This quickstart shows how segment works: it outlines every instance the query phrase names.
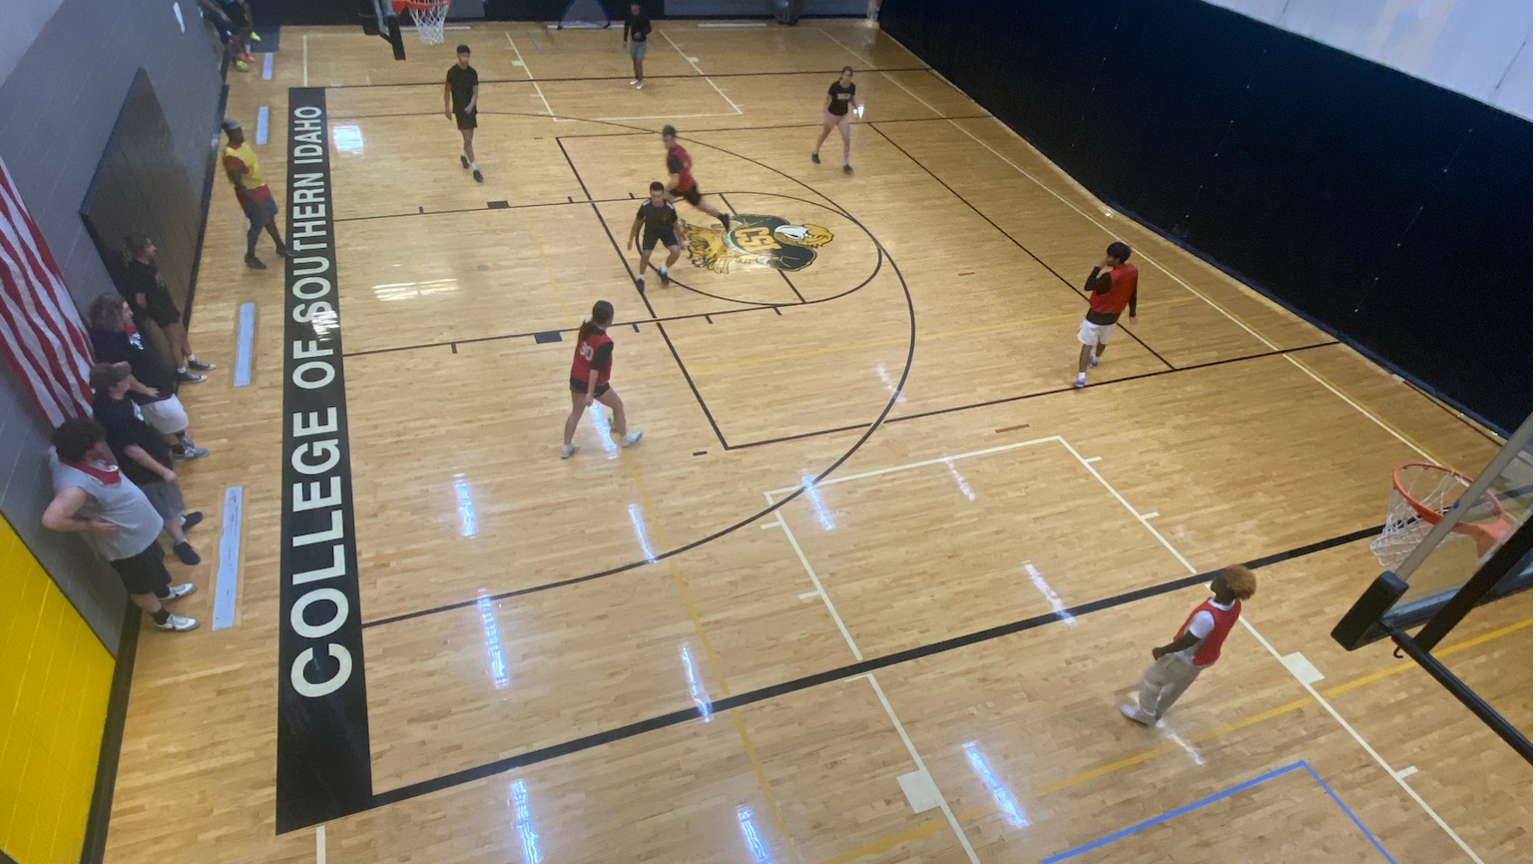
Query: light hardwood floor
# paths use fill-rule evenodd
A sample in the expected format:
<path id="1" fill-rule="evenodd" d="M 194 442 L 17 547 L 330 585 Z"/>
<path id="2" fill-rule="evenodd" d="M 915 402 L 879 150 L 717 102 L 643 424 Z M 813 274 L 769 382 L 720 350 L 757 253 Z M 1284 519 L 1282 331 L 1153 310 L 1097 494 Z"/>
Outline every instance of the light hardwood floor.
<path id="1" fill-rule="evenodd" d="M 283 119 L 290 86 L 326 86 L 331 127 L 354 126 L 361 147 L 331 150 L 375 792 L 380 793 L 743 693 L 746 705 L 575 752 L 280 836 L 274 830 L 281 401 L 282 271 L 244 269 L 242 216 L 223 185 L 214 191 L 192 333 L 199 354 L 222 363 L 210 382 L 183 392 L 209 459 L 184 466 L 187 500 L 208 513 L 189 611 L 208 620 L 222 489 L 245 486 L 239 621 L 229 630 L 142 636 L 109 835 L 107 861 L 500 864 L 507 862 L 1037 862 L 1174 813 L 1063 861 L 1261 861 L 1529 862 L 1532 771 L 1425 675 L 1381 646 L 1348 655 L 1327 634 L 1377 569 L 1364 540 L 1268 566 L 1223 656 L 1155 731 L 1128 725 L 1116 708 L 1204 590 L 1194 586 L 927 654 L 924 646 L 1380 525 L 1392 467 L 1422 457 L 1475 472 L 1499 445 L 1321 331 L 1103 205 L 888 37 L 860 22 L 808 21 L 796 28 L 720 30 L 661 20 L 637 93 L 616 32 L 551 32 L 536 26 L 479 24 L 395 63 L 383 42 L 352 29 L 284 29 L 272 80 L 232 73 L 228 113 L 251 126 L 260 106 Z M 678 125 L 714 203 L 830 228 L 835 237 L 801 273 L 677 266 L 682 285 L 636 293 L 620 253 L 637 201 L 662 170 L 662 124 Z M 617 306 L 615 382 L 645 440 L 634 450 L 605 449 L 589 417 L 575 459 L 558 459 L 571 340 L 539 344 L 532 333 L 574 328 L 599 297 Z M 1443 646 L 1446 660 L 1530 733 L 1531 597 L 1480 609 Z M 1087 390 L 1073 392 L 1082 279 L 1114 238 L 1131 243 L 1142 272 L 1141 320 L 1116 338 Z M 441 113 L 441 77 L 464 40 L 482 77 L 478 185 L 457 165 L 457 133 Z M 869 110 L 853 130 L 853 176 L 839 172 L 836 137 L 810 162 L 824 86 L 848 62 Z M 238 307 L 257 305 L 254 383 L 231 387 Z M 684 553 L 582 584 L 475 602 L 633 563 L 705 539 Z M 804 678 L 914 648 L 923 654 L 856 677 L 805 684 Z M 260 158 L 282 202 L 286 125 L 276 121 Z M 1325 676 L 1305 688 L 1279 658 L 1300 653 Z"/>

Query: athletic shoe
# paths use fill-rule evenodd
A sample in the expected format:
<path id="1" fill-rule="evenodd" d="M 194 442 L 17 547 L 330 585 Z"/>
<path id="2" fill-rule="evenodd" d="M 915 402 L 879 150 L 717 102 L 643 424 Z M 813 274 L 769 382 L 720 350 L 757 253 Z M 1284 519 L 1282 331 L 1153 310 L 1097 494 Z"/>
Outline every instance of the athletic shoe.
<path id="1" fill-rule="evenodd" d="M 244 72 L 249 72 L 250 66 L 246 62 L 236 59 L 232 64 L 237 71 Z M 165 630 L 170 628 L 161 628 Z"/>
<path id="2" fill-rule="evenodd" d="M 249 268 L 257 270 L 263 270 L 267 269 L 265 264 L 253 254 L 249 254 L 244 258 L 245 263 Z"/>
<path id="3" fill-rule="evenodd" d="M 730 218 L 727 214 L 720 214 L 719 219 L 723 225 L 725 230 L 729 231 L 731 227 Z"/>
<path id="4" fill-rule="evenodd" d="M 661 281 L 664 287 L 669 286 L 671 283 L 670 277 L 668 272 L 664 270 L 658 271 L 660 276 Z"/>
<path id="5" fill-rule="evenodd" d="M 641 82 L 639 79 L 631 79 L 630 84 L 632 86 L 639 86 Z"/>
<path id="6" fill-rule="evenodd" d="M 183 370 L 178 370 L 176 374 L 177 382 L 185 384 L 193 384 L 206 382 L 207 376 Z"/>
<path id="7" fill-rule="evenodd" d="M 174 447 L 172 451 L 173 461 L 178 462 L 199 459 L 207 456 L 209 451 L 207 449 L 194 446 L 186 446 L 182 447 Z"/>
<path id="8" fill-rule="evenodd" d="M 204 518 L 204 514 L 200 511 L 192 511 L 183 514 L 181 520 L 181 529 L 185 531 L 201 523 Z"/>
<path id="9" fill-rule="evenodd" d="M 624 435 L 620 441 L 620 446 L 627 448 L 633 446 L 639 442 L 643 436 L 643 432 L 635 431 Z"/>
<path id="10" fill-rule="evenodd" d="M 155 626 L 159 629 L 165 631 L 183 632 L 193 630 L 199 626 L 199 622 L 195 619 L 187 617 L 171 614 L 164 623 L 156 623 Z"/>
<path id="11" fill-rule="evenodd" d="M 189 565 L 194 565 L 199 564 L 202 560 L 200 556 L 191 546 L 189 542 L 184 541 L 173 545 L 173 551 L 176 556 L 183 564 Z"/>
<path id="12" fill-rule="evenodd" d="M 249 38 L 253 41 L 257 42 L 262 41 L 262 37 L 258 34 L 252 31 Z"/>
<path id="13" fill-rule="evenodd" d="M 1089 363 L 1091 367 L 1098 367 L 1100 363 L 1100 357 L 1096 354 L 1090 354 Z"/>
<path id="14" fill-rule="evenodd" d="M 644 277 L 639 277 L 635 279 L 635 286 L 639 292 L 644 293 L 645 289 L 645 282 Z"/>
<path id="15" fill-rule="evenodd" d="M 292 250 L 284 244 L 278 244 L 276 247 L 276 254 L 282 258 L 288 258 L 293 257 Z"/>
<path id="16" fill-rule="evenodd" d="M 187 361 L 188 367 L 192 370 L 201 372 L 204 371 L 209 371 L 217 368 L 216 364 L 204 362 L 199 360 L 194 357 L 189 357 Z"/>
<path id="17" fill-rule="evenodd" d="M 843 167 L 843 173 L 846 175 L 850 175 L 854 173 L 854 170 L 850 164 L 845 163 Z"/>
<path id="18" fill-rule="evenodd" d="M 484 182 L 484 178 L 482 173 L 479 169 L 475 169 L 472 173 L 473 179 L 477 182 Z"/>
<path id="19" fill-rule="evenodd" d="M 639 90 L 643 90 L 643 81 L 640 81 L 635 84 L 635 89 Z"/>
<path id="20" fill-rule="evenodd" d="M 821 164 L 821 162 L 818 151 L 812 151 L 811 158 L 814 164 Z"/>
<path id="21" fill-rule="evenodd" d="M 1087 384 L 1085 376 L 1080 376 L 1074 380 L 1072 386 L 1076 388 L 1083 388 L 1087 386 Z"/>
<path id="22" fill-rule="evenodd" d="M 563 445 L 561 451 L 561 458 L 565 460 L 569 458 L 580 449 L 580 445 L 575 443 L 567 445 Z"/>
<path id="23" fill-rule="evenodd" d="M 1154 718 L 1147 717 L 1141 713 L 1138 707 L 1127 704 L 1123 704 L 1120 708 L 1120 712 L 1128 719 L 1144 727 L 1148 727 L 1153 726 L 1156 722 Z"/>
<path id="24" fill-rule="evenodd" d="M 196 591 L 196 585 L 190 582 L 172 585 L 167 588 L 169 594 L 156 598 L 163 602 L 169 602 L 174 601 L 191 594 Z"/>
<path id="25" fill-rule="evenodd" d="M 460 157 L 461 167 L 467 170 L 470 166 L 468 159 L 462 153 Z"/>

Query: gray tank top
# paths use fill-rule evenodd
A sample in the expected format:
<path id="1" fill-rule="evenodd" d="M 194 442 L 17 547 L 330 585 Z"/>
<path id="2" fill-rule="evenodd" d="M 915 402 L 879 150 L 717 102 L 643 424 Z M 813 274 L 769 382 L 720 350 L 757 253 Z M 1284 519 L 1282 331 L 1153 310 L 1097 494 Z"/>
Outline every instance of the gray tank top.
<path id="1" fill-rule="evenodd" d="M 113 561 L 129 558 L 146 550 L 158 537 L 163 528 L 163 520 L 141 490 L 124 476 L 117 484 L 109 484 L 85 472 L 62 463 L 50 447 L 48 457 L 55 493 L 72 486 L 86 491 L 90 498 L 77 514 L 80 518 L 101 517 L 119 526 L 119 530 L 105 537 L 88 531 L 80 533 L 105 559 Z"/>

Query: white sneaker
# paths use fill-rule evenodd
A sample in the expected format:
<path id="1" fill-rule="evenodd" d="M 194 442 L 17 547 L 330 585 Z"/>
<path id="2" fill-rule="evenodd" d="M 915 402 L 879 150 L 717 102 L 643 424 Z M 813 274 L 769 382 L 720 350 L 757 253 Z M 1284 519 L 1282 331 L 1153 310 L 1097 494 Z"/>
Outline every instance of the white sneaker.
<path id="1" fill-rule="evenodd" d="M 193 630 L 199 626 L 199 622 L 195 619 L 187 617 L 171 614 L 164 623 L 156 623 L 156 627 L 161 630 L 167 631 L 182 632 Z"/>
<path id="2" fill-rule="evenodd" d="M 639 79 L 631 79 L 630 84 L 632 86 L 639 86 L 641 83 Z"/>
<path id="3" fill-rule="evenodd" d="M 636 81 L 634 85 L 636 90 L 643 90 L 643 81 Z"/>
<path id="4" fill-rule="evenodd" d="M 197 587 L 194 583 L 183 583 L 169 586 L 168 595 L 158 598 L 162 603 L 177 600 L 195 592 Z"/>
<path id="5" fill-rule="evenodd" d="M 643 436 L 643 432 L 635 431 L 624 435 L 620 441 L 620 446 L 628 448 L 639 442 Z"/>
<path id="6" fill-rule="evenodd" d="M 1073 382 L 1073 386 L 1077 388 L 1083 388 L 1087 386 L 1086 377 L 1084 376 L 1078 376 Z"/>
<path id="7" fill-rule="evenodd" d="M 1142 714 L 1138 707 L 1127 704 L 1123 704 L 1120 709 L 1121 713 L 1128 719 L 1145 727 L 1149 727 L 1155 724 L 1155 719 Z"/>
<path id="8" fill-rule="evenodd" d="M 561 458 L 565 460 L 569 458 L 580 449 L 580 445 L 573 443 L 568 445 L 563 445 L 561 451 Z"/>

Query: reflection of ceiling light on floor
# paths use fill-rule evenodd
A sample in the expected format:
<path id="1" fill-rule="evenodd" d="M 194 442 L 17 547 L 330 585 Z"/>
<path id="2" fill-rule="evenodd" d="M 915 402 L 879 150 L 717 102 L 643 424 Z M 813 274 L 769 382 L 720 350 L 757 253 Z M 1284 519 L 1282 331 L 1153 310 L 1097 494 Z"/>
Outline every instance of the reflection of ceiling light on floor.
<path id="1" fill-rule="evenodd" d="M 372 289 L 378 299 L 385 301 L 405 300 L 452 292 L 458 290 L 458 281 L 455 277 L 435 280 L 427 280 L 416 282 L 390 283 L 375 285 Z"/>
<path id="2" fill-rule="evenodd" d="M 336 126 L 333 130 L 333 139 L 337 150 L 345 154 L 354 155 L 362 155 L 364 148 L 364 141 L 359 126 Z"/>

